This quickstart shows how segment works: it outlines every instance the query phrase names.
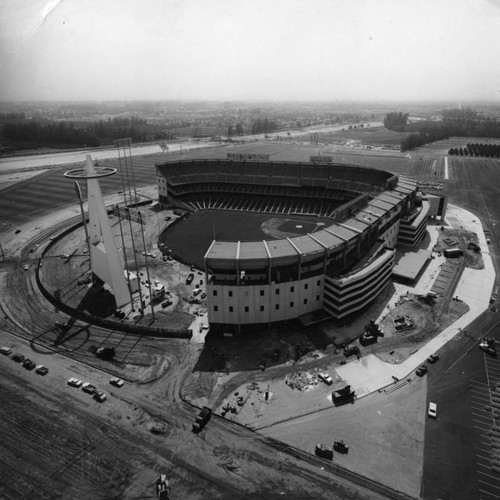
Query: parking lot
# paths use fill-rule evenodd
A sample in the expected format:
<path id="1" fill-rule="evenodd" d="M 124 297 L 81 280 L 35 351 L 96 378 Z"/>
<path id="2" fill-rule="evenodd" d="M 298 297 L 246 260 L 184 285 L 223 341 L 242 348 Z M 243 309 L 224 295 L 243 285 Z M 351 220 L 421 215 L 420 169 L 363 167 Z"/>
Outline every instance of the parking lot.
<path id="1" fill-rule="evenodd" d="M 478 482 L 478 487 L 481 497 L 485 499 L 494 498 L 500 498 L 500 427 L 499 423 L 500 411 L 500 359 L 484 354 L 486 373 L 487 377 L 486 381 L 472 380 L 470 390 L 472 416 L 476 453 L 476 462 Z"/>

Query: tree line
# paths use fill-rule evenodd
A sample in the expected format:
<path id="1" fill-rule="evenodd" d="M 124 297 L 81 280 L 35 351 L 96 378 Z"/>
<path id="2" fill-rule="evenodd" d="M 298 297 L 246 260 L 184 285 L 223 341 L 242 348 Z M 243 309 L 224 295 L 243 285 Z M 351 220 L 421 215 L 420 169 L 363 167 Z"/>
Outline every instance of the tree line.
<path id="1" fill-rule="evenodd" d="M 500 137 L 500 121 L 484 115 L 470 108 L 456 109 L 444 110 L 442 113 L 443 119 L 439 122 L 421 122 L 413 124 L 408 124 L 408 113 L 396 112 L 392 112 L 387 114 L 384 120 L 384 125 L 387 129 L 400 132 L 410 132 L 409 135 L 402 139 L 400 146 L 401 151 L 410 150 L 423 145 L 448 138 L 452 136 L 463 137 Z"/>
<path id="2" fill-rule="evenodd" d="M 450 148 L 448 154 L 452 155 L 465 156 L 487 157 L 494 158 L 500 158 L 500 144 L 495 144 L 469 143 L 463 148 Z"/>
<path id="3" fill-rule="evenodd" d="M 386 115 L 383 122 L 385 127 L 389 130 L 400 132 L 404 131 L 406 126 L 409 115 L 408 113 L 396 112 L 391 112 Z"/>
<path id="4" fill-rule="evenodd" d="M 263 120 L 259 118 L 252 123 L 251 130 L 251 134 L 261 134 L 272 133 L 278 129 L 278 125 L 273 121 L 266 118 Z"/>
<path id="5" fill-rule="evenodd" d="M 58 146 L 88 146 L 95 147 L 114 143 L 117 139 L 130 137 L 133 142 L 144 142 L 171 138 L 170 134 L 166 133 L 160 126 L 149 124 L 146 120 L 135 117 L 119 117 L 106 120 L 75 125 L 73 122 L 57 121 L 40 122 L 36 121 L 22 121 L 3 124 L 2 131 L 3 138 L 14 143 L 30 143 L 36 146 L 46 144 Z"/>

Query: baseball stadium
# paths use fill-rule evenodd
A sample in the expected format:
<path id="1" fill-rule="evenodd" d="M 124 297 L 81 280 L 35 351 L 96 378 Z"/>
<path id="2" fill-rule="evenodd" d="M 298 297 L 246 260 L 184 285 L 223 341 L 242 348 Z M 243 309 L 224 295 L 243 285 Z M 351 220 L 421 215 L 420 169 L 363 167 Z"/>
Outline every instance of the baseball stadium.
<path id="1" fill-rule="evenodd" d="M 184 216 L 168 227 L 160 237 L 160 247 L 176 257 L 205 271 L 208 315 L 211 331 L 234 334 L 269 328 L 280 322 L 298 320 L 307 325 L 329 318 L 341 319 L 367 306 L 388 284 L 394 267 L 396 246 L 416 247 L 424 237 L 431 204 L 420 195 L 415 181 L 378 169 L 333 163 L 321 157 L 311 157 L 310 162 L 272 162 L 267 159 L 241 157 L 234 159 L 228 155 L 228 159 L 210 160 L 196 159 L 156 164 L 159 205 L 186 210 Z"/>

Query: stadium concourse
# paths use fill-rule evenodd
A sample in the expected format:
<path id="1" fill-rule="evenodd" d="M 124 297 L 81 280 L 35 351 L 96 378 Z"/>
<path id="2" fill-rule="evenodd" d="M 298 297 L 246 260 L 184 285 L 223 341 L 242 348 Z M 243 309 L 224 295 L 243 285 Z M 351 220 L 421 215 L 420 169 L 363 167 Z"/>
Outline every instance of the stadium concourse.
<path id="1" fill-rule="evenodd" d="M 466 269 L 455 291 L 456 295 L 469 306 L 470 310 L 415 353 L 400 364 L 385 363 L 375 356 L 371 354 L 360 359 L 335 368 L 340 377 L 354 388 L 358 397 L 362 397 L 395 383 L 394 377 L 401 380 L 405 379 L 433 353 L 436 352 L 489 307 L 495 279 L 495 272 L 489 252 L 489 247 L 484 234 L 482 225 L 478 218 L 468 211 L 453 205 L 448 205 L 446 220 L 447 226 L 456 229 L 465 229 L 476 233 L 479 240 L 485 269 Z M 414 287 L 408 286 L 399 286 L 395 296 L 391 299 L 391 303 L 397 302 L 398 297 L 407 291 L 419 293 L 429 291 L 432 284 L 428 278 L 433 271 L 432 267 L 428 269 Z M 427 226 L 431 239 L 430 250 L 437 240 L 439 226 Z"/>

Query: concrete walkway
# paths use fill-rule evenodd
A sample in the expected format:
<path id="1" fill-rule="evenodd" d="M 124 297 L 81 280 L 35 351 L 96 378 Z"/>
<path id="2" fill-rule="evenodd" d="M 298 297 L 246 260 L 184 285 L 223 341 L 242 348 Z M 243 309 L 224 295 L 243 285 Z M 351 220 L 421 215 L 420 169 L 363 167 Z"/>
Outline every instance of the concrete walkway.
<path id="1" fill-rule="evenodd" d="M 495 273 L 490 254 L 490 249 L 485 237 L 481 223 L 472 213 L 453 205 L 448 205 L 446 220 L 447 226 L 456 229 L 464 229 L 477 233 L 484 263 L 484 269 L 478 270 L 465 268 L 454 294 L 469 306 L 470 310 L 464 315 L 412 355 L 401 364 L 390 364 L 382 361 L 372 354 L 361 359 L 336 368 L 338 375 L 355 389 L 358 397 L 365 396 L 393 383 L 395 377 L 401 380 L 411 375 L 419 366 L 425 362 L 428 356 L 441 348 L 483 312 L 488 309 L 495 280 Z M 415 287 L 404 287 L 404 294 L 407 290 L 423 293 L 429 291 L 432 286 L 432 281 L 428 278 L 437 276 L 436 271 L 438 265 L 441 261 L 434 259 Z M 427 227 L 431 237 L 429 249 L 433 247 L 437 240 L 438 226 Z M 390 302 L 396 302 L 398 296 L 403 293 L 402 287 L 397 287 L 396 297 L 392 298 Z"/>

